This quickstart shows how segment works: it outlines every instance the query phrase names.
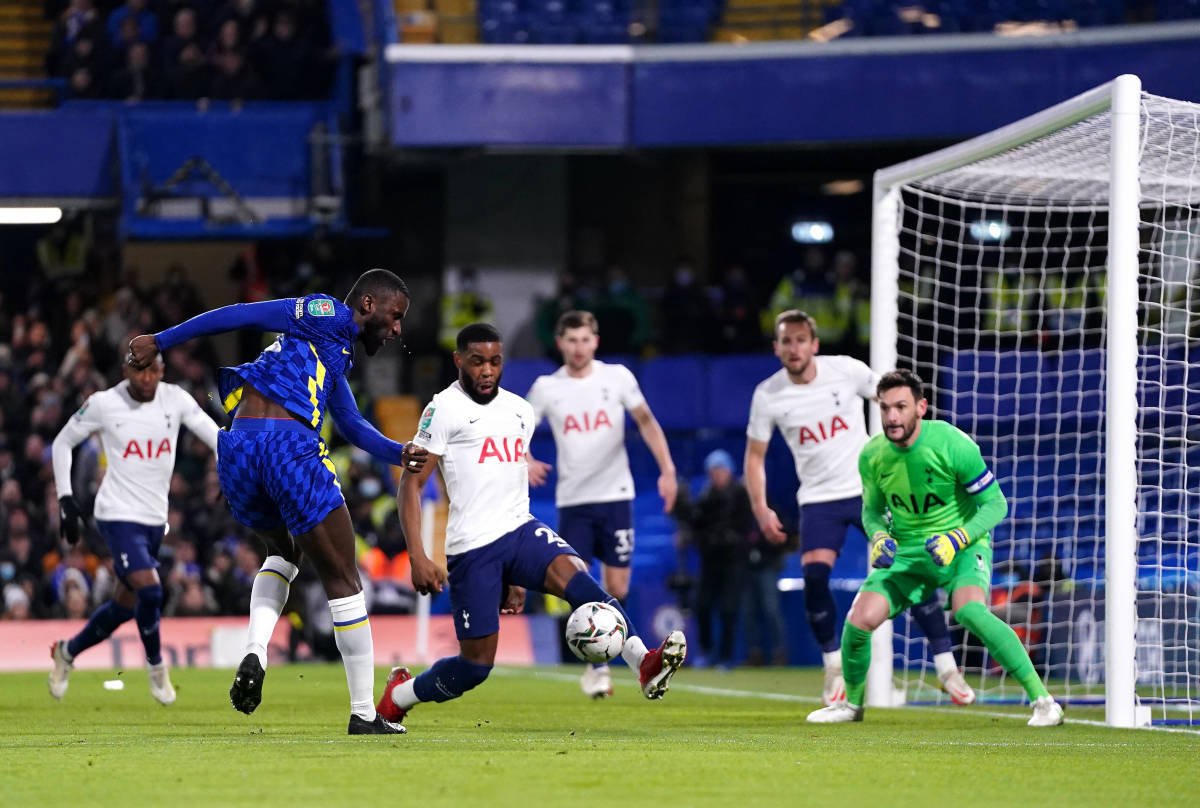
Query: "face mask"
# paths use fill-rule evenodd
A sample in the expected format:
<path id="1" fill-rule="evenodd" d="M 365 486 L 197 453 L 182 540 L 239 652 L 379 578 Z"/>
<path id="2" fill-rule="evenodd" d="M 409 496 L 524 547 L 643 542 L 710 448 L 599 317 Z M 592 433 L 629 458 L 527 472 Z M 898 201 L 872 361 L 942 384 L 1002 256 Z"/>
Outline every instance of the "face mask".
<path id="1" fill-rule="evenodd" d="M 15 565 L 11 562 L 5 561 L 7 562 L 0 563 L 0 581 L 6 582 L 10 581 L 15 577 L 16 569 Z"/>
<path id="2" fill-rule="evenodd" d="M 382 484 L 377 478 L 369 477 L 360 481 L 358 489 L 361 496 L 367 499 L 373 499 L 382 493 Z"/>

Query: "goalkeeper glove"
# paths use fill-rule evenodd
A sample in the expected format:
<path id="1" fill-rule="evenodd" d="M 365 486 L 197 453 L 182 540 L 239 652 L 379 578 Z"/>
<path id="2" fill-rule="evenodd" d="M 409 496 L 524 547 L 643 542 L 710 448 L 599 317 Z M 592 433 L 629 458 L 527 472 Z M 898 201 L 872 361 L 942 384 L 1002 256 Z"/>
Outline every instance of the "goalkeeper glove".
<path id="1" fill-rule="evenodd" d="M 72 495 L 66 495 L 59 498 L 60 512 L 60 536 L 65 539 L 71 545 L 77 544 L 84 529 L 82 514 L 76 501 Z"/>
<path id="2" fill-rule="evenodd" d="M 890 568 L 894 563 L 897 550 L 896 542 L 889 534 L 883 531 L 878 531 L 874 534 L 870 552 L 870 563 L 873 568 Z"/>
<path id="3" fill-rule="evenodd" d="M 928 539 L 925 545 L 927 551 L 931 556 L 935 565 L 942 567 L 948 566 L 953 560 L 957 552 L 965 548 L 969 543 L 969 538 L 963 528 L 956 528 L 945 533 L 936 535 Z"/>

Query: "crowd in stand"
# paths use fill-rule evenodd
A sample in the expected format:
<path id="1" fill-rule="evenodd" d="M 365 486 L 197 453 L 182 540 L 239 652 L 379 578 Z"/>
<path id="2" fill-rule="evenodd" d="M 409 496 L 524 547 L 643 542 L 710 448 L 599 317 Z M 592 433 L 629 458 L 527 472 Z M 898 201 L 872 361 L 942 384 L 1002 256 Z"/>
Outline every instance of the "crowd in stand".
<path id="1" fill-rule="evenodd" d="M 569 273 L 561 275 L 558 292 L 541 302 L 535 316 L 535 330 L 547 357 L 558 358 L 553 337 L 554 323 L 563 311 L 582 308 L 593 312 L 599 321 L 604 354 L 631 356 L 690 353 L 754 353 L 770 349 L 774 312 L 797 307 L 812 314 L 820 325 L 821 350 L 864 358 L 869 334 L 869 286 L 859 273 L 855 255 L 845 250 L 830 257 L 816 247 L 808 253 L 803 267 L 787 274 L 773 286 L 756 285 L 744 267 L 736 264 L 726 267 L 715 284 L 704 286 L 690 260 L 678 260 L 668 284 L 654 292 L 636 287 L 622 268 L 616 265 L 586 278 Z"/>
<path id="2" fill-rule="evenodd" d="M 133 102 L 158 99 L 191 100 L 290 100 L 326 97 L 336 54 L 331 44 L 325 0 L 46 0 L 46 15 L 55 21 L 47 63 L 48 72 L 68 81 L 68 94 L 75 98 L 104 98 Z"/>

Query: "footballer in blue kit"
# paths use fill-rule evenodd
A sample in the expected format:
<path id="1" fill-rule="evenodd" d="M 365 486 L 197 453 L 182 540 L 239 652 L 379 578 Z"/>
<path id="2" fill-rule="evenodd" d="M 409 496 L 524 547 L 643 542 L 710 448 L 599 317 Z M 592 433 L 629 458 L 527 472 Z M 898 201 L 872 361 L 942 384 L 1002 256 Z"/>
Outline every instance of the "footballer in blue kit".
<path id="1" fill-rule="evenodd" d="M 430 560 L 420 540 L 409 541 L 413 586 L 422 595 L 441 591 L 448 579 L 459 655 L 440 659 L 415 679 L 405 667 L 393 668 L 376 710 L 388 721 L 400 723 L 416 703 L 454 700 L 487 680 L 498 650 L 500 614 L 522 612 L 527 588 L 561 597 L 574 608 L 593 602 L 607 603 L 622 613 L 629 631 L 620 655 L 637 675 L 642 693 L 649 699 L 661 699 L 687 654 L 684 633 L 673 630 L 658 648 L 648 650 L 619 603 L 592 578 L 579 554 L 550 528 L 529 514 L 529 483 L 526 447 L 536 425 L 533 408 L 527 401 L 500 387 L 503 361 L 501 334 L 490 324 L 474 323 L 459 331 L 454 357 L 459 379 L 437 395 L 423 413 L 415 443 L 428 449 L 430 462 L 420 471 L 404 469 L 397 497 L 402 528 L 407 537 L 421 536 L 420 492 L 436 465 L 440 469 L 451 505 L 446 532 L 447 571 Z"/>
<path id="2" fill-rule="evenodd" d="M 218 436 L 217 465 L 221 488 L 235 519 L 253 530 L 267 546 L 267 556 L 253 584 L 247 647 L 229 695 L 235 708 L 249 715 L 260 704 L 267 659 L 267 645 L 305 552 L 312 560 L 329 600 L 337 644 L 346 668 L 351 704 L 349 734 L 400 734 L 405 730 L 376 714 L 373 695 L 374 658 L 370 627 L 355 558 L 353 529 L 332 461 L 320 434 L 327 408 L 339 430 L 350 442 L 386 462 L 416 471 L 423 467 L 427 452 L 388 439 L 361 416 L 345 377 L 352 366 L 355 343 L 361 343 L 369 356 L 400 335 L 402 321 L 410 304 L 407 285 L 388 270 L 371 269 L 358 278 L 344 304 L 326 294 L 234 305 L 207 312 L 154 335 L 142 335 L 131 341 L 127 361 L 134 367 L 146 366 L 157 353 L 197 337 L 248 327 L 280 334 L 254 361 L 219 371 L 219 390 L 225 409 L 234 417 L 230 428 Z"/>

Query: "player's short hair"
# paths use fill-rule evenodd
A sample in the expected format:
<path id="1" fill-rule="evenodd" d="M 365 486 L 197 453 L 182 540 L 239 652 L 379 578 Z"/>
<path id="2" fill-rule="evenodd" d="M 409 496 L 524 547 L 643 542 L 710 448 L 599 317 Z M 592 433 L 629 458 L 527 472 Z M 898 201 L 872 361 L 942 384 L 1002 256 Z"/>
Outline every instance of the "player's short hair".
<path id="1" fill-rule="evenodd" d="M 775 318 L 773 333 L 777 333 L 778 329 L 782 324 L 789 323 L 803 323 L 808 325 L 813 340 L 817 338 L 817 324 L 814 318 L 806 312 L 798 309 L 791 309 L 780 312 Z"/>
<path id="2" fill-rule="evenodd" d="M 456 342 L 456 349 L 460 354 L 466 351 L 470 343 L 484 343 L 491 342 L 502 343 L 502 335 L 496 327 L 488 323 L 476 322 L 467 325 L 458 332 Z"/>
<path id="3" fill-rule="evenodd" d="M 923 381 L 914 371 L 904 368 L 899 368 L 882 375 L 877 385 L 876 394 L 881 397 L 885 391 L 901 387 L 908 387 L 912 392 L 915 402 L 924 399 Z"/>
<path id="4" fill-rule="evenodd" d="M 586 327 L 590 328 L 593 333 L 598 335 L 598 323 L 595 317 L 591 312 L 579 310 L 573 310 L 562 313 L 555 326 L 555 337 L 562 337 L 567 329 Z"/>
<path id="5" fill-rule="evenodd" d="M 346 299 L 346 303 L 352 308 L 356 307 L 364 295 L 370 295 L 374 298 L 379 299 L 397 293 L 411 297 L 407 285 L 399 276 L 388 270 L 380 268 L 373 268 L 363 273 L 355 282 Z"/>

